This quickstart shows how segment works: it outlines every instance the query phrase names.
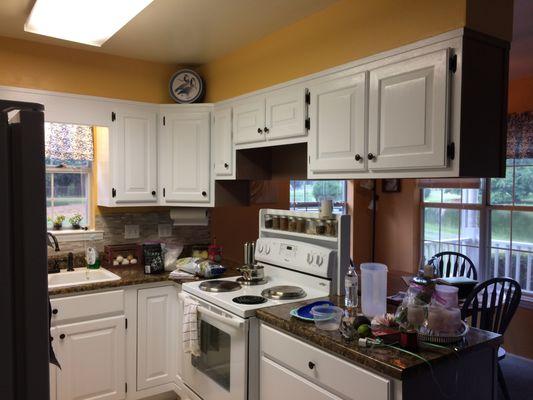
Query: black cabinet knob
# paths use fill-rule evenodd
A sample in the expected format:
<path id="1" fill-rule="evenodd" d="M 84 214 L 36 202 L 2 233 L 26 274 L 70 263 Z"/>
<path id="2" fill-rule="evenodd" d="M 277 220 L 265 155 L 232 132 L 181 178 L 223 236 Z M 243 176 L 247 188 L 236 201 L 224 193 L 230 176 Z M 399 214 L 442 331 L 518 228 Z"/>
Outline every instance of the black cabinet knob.
<path id="1" fill-rule="evenodd" d="M 206 191 L 202 191 L 202 193 L 201 193 L 203 197 L 206 197 L 207 196 L 207 192 Z"/>
<path id="2" fill-rule="evenodd" d="M 229 164 L 228 163 L 224 163 L 225 170 L 226 169 L 230 168 L 229 167 Z"/>
<path id="3" fill-rule="evenodd" d="M 315 363 L 311 362 L 310 360 L 308 364 L 309 369 L 311 369 L 311 370 L 315 368 Z"/>
<path id="4" fill-rule="evenodd" d="M 375 158 L 375 156 L 371 153 L 369 153 L 367 157 L 370 161 L 371 160 Z"/>
<path id="5" fill-rule="evenodd" d="M 53 315 L 58 314 L 58 309 L 53 309 L 52 312 L 52 314 L 55 314 Z"/>
<path id="6" fill-rule="evenodd" d="M 267 135 L 269 133 L 269 129 L 266 127 L 265 126 L 264 131 Z"/>
<path id="7" fill-rule="evenodd" d="M 59 339 L 63 339 L 61 340 L 65 339 L 66 335 L 65 334 L 61 334 L 59 337 L 61 338 Z"/>
<path id="8" fill-rule="evenodd" d="M 362 157 L 358 154 L 355 155 L 355 160 L 357 161 L 361 161 L 362 159 Z"/>
<path id="9" fill-rule="evenodd" d="M 155 196 L 156 195 L 156 191 L 155 190 L 151 192 L 152 196 Z"/>
<path id="10" fill-rule="evenodd" d="M 257 131 L 259 134 L 262 134 L 263 130 L 260 128 L 258 128 Z"/>

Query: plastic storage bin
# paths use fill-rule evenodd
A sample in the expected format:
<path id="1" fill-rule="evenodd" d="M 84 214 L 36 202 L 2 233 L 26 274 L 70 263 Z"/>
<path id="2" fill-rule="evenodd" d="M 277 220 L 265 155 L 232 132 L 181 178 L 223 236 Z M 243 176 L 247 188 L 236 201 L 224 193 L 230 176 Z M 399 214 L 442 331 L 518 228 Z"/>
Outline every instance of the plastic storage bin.
<path id="1" fill-rule="evenodd" d="M 361 269 L 361 303 L 362 311 L 365 316 L 372 317 L 384 314 L 386 310 L 387 284 L 387 274 L 388 270 L 386 265 L 378 263 L 362 263 L 360 267 Z"/>

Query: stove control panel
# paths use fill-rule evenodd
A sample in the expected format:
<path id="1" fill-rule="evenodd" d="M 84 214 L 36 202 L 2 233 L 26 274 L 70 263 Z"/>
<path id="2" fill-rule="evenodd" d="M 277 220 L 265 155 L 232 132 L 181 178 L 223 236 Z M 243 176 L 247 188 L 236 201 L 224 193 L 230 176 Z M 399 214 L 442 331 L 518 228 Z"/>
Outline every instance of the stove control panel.
<path id="1" fill-rule="evenodd" d="M 258 261 L 285 268 L 310 274 L 326 278 L 332 278 L 332 274 L 336 266 L 336 251 L 334 250 L 304 242 L 290 240 L 286 240 L 279 238 L 263 238 L 257 240 L 255 249 L 255 259 Z"/>

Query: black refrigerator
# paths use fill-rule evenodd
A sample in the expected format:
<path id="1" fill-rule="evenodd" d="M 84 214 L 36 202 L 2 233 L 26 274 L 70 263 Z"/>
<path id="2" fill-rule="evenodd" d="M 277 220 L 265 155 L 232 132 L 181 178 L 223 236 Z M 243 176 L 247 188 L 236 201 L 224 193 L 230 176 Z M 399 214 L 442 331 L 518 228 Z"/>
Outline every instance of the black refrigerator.
<path id="1" fill-rule="evenodd" d="M 2 325 L 0 329 L 0 346 L 3 346 L 2 357 L 3 371 L 0 375 L 0 391 L 2 399 L 25 400 L 49 399 L 49 331 L 47 277 L 46 218 L 45 172 L 44 153 L 44 106 L 37 104 L 0 100 L 0 313 Z"/>

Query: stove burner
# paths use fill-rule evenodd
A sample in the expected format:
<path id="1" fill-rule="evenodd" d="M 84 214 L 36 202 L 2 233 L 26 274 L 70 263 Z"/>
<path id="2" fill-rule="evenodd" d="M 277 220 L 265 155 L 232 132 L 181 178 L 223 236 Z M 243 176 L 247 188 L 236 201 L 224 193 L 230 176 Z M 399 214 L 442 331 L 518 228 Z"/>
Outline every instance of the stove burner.
<path id="1" fill-rule="evenodd" d="M 261 293 L 262 296 L 268 298 L 268 299 L 281 300 L 297 299 L 302 298 L 306 296 L 306 292 L 302 288 L 295 286 L 282 285 L 280 286 L 275 286 L 270 288 L 264 289 Z"/>
<path id="2" fill-rule="evenodd" d="M 251 280 L 247 280 L 242 277 L 240 277 L 235 281 L 242 285 L 250 286 L 261 285 L 265 284 L 268 282 L 267 279 Z"/>
<path id="3" fill-rule="evenodd" d="M 212 280 L 208 281 L 200 282 L 199 289 L 208 292 L 228 292 L 235 291 L 241 289 L 241 285 L 238 283 L 233 281 L 219 280 Z"/>
<path id="4" fill-rule="evenodd" d="M 241 296 L 239 296 L 232 299 L 232 301 L 238 304 L 252 305 L 257 304 L 261 304 L 267 301 L 267 299 L 261 296 L 245 295 Z"/>

